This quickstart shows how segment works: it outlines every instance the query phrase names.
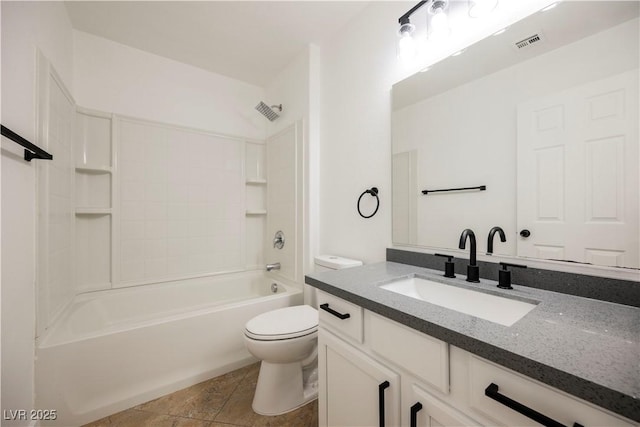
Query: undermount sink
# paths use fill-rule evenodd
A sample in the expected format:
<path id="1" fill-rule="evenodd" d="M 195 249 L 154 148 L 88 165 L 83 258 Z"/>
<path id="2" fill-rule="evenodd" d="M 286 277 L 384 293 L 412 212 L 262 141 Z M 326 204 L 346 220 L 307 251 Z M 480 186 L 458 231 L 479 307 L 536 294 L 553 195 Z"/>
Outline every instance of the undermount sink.
<path id="1" fill-rule="evenodd" d="M 460 287 L 445 284 L 418 277 L 410 277 L 379 286 L 380 288 L 416 299 L 493 322 L 506 326 L 511 326 L 534 308 L 535 304 L 508 298 Z"/>

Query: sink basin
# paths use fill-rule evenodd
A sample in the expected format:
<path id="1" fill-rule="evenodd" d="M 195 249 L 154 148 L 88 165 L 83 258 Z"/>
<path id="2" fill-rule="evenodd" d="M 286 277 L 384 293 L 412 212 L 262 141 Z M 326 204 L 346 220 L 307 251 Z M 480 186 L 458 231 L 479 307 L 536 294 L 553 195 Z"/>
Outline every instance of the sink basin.
<path id="1" fill-rule="evenodd" d="M 380 286 L 380 288 L 416 299 L 503 325 L 510 326 L 523 317 L 534 308 L 536 304 L 516 300 L 482 292 L 441 283 L 417 277 L 412 277 L 399 280 Z"/>

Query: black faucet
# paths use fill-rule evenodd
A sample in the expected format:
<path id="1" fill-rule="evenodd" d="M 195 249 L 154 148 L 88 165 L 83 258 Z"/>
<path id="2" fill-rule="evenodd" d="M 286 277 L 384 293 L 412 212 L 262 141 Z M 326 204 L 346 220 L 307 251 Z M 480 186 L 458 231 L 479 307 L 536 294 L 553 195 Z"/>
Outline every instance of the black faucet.
<path id="1" fill-rule="evenodd" d="M 504 232 L 502 228 L 498 226 L 494 226 L 490 231 L 488 236 L 487 247 L 487 254 L 489 255 L 493 253 L 493 242 L 495 234 L 497 231 L 499 233 L 501 242 L 506 242 L 506 237 Z"/>
<path id="2" fill-rule="evenodd" d="M 470 229 L 465 229 L 462 233 L 460 237 L 459 245 L 459 249 L 465 249 L 467 237 L 469 238 L 470 242 L 470 262 L 467 268 L 467 281 L 476 283 L 480 282 L 479 279 L 479 268 L 476 262 L 476 241 L 474 232 Z"/>

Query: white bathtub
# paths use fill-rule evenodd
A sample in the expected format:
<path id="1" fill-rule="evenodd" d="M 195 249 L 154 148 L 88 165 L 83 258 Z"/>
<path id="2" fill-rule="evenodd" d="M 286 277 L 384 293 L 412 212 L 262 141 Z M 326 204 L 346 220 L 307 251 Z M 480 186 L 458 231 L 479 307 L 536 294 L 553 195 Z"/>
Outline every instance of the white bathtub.
<path id="1" fill-rule="evenodd" d="M 303 303 L 301 289 L 268 278 L 261 272 L 247 272 L 78 295 L 56 322 L 38 342 L 36 365 L 36 408 L 57 410 L 57 422 L 41 424 L 71 426 L 80 425 L 238 368 L 255 361 L 245 349 L 242 328 L 250 318 L 269 310 Z M 278 292 L 272 293 L 271 284 L 277 282 Z"/>

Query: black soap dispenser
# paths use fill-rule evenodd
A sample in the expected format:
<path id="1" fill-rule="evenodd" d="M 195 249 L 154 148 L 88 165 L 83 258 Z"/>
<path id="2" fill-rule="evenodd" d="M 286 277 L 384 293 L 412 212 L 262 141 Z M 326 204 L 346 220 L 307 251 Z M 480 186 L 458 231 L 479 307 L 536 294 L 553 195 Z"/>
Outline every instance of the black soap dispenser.
<path id="1" fill-rule="evenodd" d="M 499 270 L 499 278 L 497 287 L 503 289 L 513 289 L 511 285 L 511 271 L 507 270 L 507 267 L 527 268 L 526 265 L 512 264 L 508 263 L 500 262 L 501 267 L 502 265 L 502 270 Z"/>
<path id="2" fill-rule="evenodd" d="M 435 256 L 444 257 L 448 259 L 445 263 L 445 272 L 444 277 L 451 278 L 455 278 L 455 265 L 453 261 L 452 262 L 453 256 L 445 254 L 435 254 Z"/>

